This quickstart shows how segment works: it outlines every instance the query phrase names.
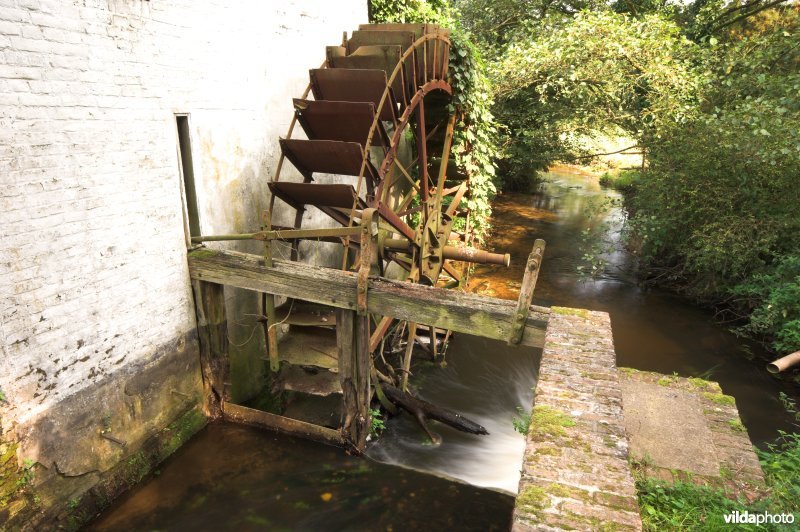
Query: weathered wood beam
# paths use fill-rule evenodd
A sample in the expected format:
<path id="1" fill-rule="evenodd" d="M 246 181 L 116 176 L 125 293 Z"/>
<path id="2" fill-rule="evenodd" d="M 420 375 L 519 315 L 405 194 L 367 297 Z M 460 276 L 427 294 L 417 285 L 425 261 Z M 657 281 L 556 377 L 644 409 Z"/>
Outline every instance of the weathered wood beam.
<path id="1" fill-rule="evenodd" d="M 369 364 L 370 360 L 368 348 L 369 338 L 369 316 L 360 316 L 354 311 L 339 309 L 337 313 L 337 341 L 339 372 L 339 377 L 343 395 L 343 407 L 345 418 L 342 424 L 342 435 L 351 445 L 358 454 L 364 451 L 371 424 L 369 408 L 371 397 Z"/>
<path id="2" fill-rule="evenodd" d="M 195 302 L 204 392 L 204 408 L 206 415 L 214 420 L 222 415 L 222 402 L 229 399 L 229 388 L 227 384 L 229 376 L 229 368 L 227 322 L 224 295 L 224 287 L 220 284 L 195 280 L 192 284 Z"/>
<path id="3" fill-rule="evenodd" d="M 521 341 L 526 320 L 528 316 L 533 295 L 540 268 L 545 247 L 545 241 L 541 239 L 537 239 L 528 258 L 517 304 L 511 327 L 509 339 L 509 344 L 516 345 Z"/>
<path id="4" fill-rule="evenodd" d="M 190 278 L 299 299 L 350 310 L 357 310 L 357 275 L 350 272 L 307 265 L 289 261 L 274 260 L 273 267 L 267 269 L 261 256 L 221 250 L 201 249 L 190 252 L 188 256 Z M 399 319 L 504 341 L 509 338 L 512 319 L 516 310 L 517 302 L 404 282 L 370 278 L 368 284 L 368 307 L 370 312 Z M 520 345 L 543 348 L 545 331 L 550 311 L 545 307 L 530 306 Z"/>
<path id="5" fill-rule="evenodd" d="M 272 430 L 337 446 L 345 446 L 346 442 L 339 431 L 305 422 L 226 402 L 223 404 L 224 420 Z"/>

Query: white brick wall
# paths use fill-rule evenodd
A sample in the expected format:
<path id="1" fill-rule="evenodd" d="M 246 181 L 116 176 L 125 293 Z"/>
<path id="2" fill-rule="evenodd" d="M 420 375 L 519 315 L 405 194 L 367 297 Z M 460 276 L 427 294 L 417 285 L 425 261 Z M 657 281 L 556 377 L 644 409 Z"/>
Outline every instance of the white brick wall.
<path id="1" fill-rule="evenodd" d="M 193 150 L 203 233 L 256 230 L 276 158 L 278 134 L 284 134 L 291 116 L 291 97 L 299 95 L 307 83 L 307 70 L 322 63 L 325 45 L 341 42 L 341 33 L 366 20 L 366 0 L 327 1 L 121 0 L 0 0 L 0 295 L 1 388 L 9 400 L 2 424 L 28 422 L 67 396 L 130 363 L 146 359 L 158 347 L 195 326 L 187 274 L 174 112 L 191 112 Z"/>

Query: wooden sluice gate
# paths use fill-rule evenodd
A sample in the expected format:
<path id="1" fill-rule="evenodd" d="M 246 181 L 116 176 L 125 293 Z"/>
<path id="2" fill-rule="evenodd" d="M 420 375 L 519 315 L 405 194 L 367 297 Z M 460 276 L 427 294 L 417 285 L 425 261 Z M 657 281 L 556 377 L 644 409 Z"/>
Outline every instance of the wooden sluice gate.
<path id="1" fill-rule="evenodd" d="M 453 290 L 462 285 L 470 264 L 509 265 L 510 255 L 474 249 L 469 208 L 471 193 L 470 172 L 451 159 L 454 142 L 464 124 L 450 81 L 450 31 L 433 24 L 381 24 L 361 26 L 339 45 L 327 47 L 324 65 L 309 72 L 310 83 L 301 97 L 293 100 L 294 113 L 286 137 L 278 140 L 282 152 L 269 187 L 271 193 L 260 231 L 245 234 L 194 236 L 192 242 L 247 240 L 264 242 L 263 256 L 205 248 L 189 251 L 188 259 L 197 307 L 208 410 L 212 415 L 363 450 L 370 427 L 370 405 L 374 394 L 388 411 L 400 406 L 415 415 L 426 431 L 425 418 L 437 419 L 461 430 L 478 433 L 483 429 L 409 395 L 407 387 L 414 345 L 427 335 L 427 349 L 434 360 L 441 355 L 438 331 L 472 334 L 524 346 L 542 347 L 549 310 L 530 305 L 545 243 L 537 240 L 528 262 L 519 302 L 501 300 Z M 222 285 L 261 292 L 261 317 L 272 385 L 276 392 L 320 397 L 341 396 L 339 426 L 264 412 L 230 402 L 227 324 Z M 340 244 L 342 252 L 342 269 L 321 268 L 301 262 L 301 243 L 313 241 Z M 308 207 L 320 212 L 339 227 L 302 228 Z M 276 200 L 295 213 L 293 226 L 278 225 Z M 395 368 L 384 359 L 386 345 L 401 355 Z M 286 246 L 290 260 L 274 260 L 278 246 Z M 354 177 L 353 184 L 336 180 L 324 182 L 331 175 Z M 286 162 L 297 170 L 293 181 L 285 177 Z M 292 138 L 298 123 L 306 138 Z M 275 298 L 287 298 L 280 307 Z M 462 139 L 459 150 L 469 149 Z M 281 336 L 279 326 L 289 327 Z"/>
<path id="2" fill-rule="evenodd" d="M 313 266 L 292 261 L 274 260 L 271 267 L 266 267 L 264 258 L 257 255 L 203 248 L 192 251 L 187 256 L 196 299 L 207 409 L 212 417 L 221 417 L 229 421 L 261 426 L 298 436 L 363 450 L 370 424 L 369 407 L 373 395 L 371 337 L 375 331 L 371 314 L 466 334 L 501 340 L 523 347 L 542 348 L 550 310 L 530 304 L 544 242 L 538 242 L 529 260 L 519 300 L 515 302 L 463 292 L 365 275 L 363 271 L 351 272 Z M 227 326 L 223 285 L 315 303 L 336 309 L 336 340 L 338 364 L 338 379 L 342 394 L 344 419 L 340 431 L 234 404 L 230 401 Z M 364 294 L 366 307 L 359 313 L 359 294 Z"/>

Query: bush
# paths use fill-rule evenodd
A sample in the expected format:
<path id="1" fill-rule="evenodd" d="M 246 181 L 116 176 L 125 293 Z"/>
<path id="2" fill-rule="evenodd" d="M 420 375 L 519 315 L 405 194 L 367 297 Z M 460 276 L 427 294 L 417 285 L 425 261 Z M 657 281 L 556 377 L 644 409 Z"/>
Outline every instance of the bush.
<path id="1" fill-rule="evenodd" d="M 640 186 L 642 178 L 642 173 L 637 170 L 621 170 L 616 173 L 605 172 L 599 179 L 599 184 L 604 187 L 611 188 L 628 195 L 635 193 L 636 189 Z"/>
<path id="2" fill-rule="evenodd" d="M 793 255 L 778 259 L 774 265 L 755 274 L 749 279 L 733 288 L 732 293 L 738 297 L 737 303 L 750 313 L 750 322 L 741 329 L 745 332 L 764 337 L 774 338 L 773 347 L 779 352 L 789 353 L 800 349 L 800 256 Z"/>

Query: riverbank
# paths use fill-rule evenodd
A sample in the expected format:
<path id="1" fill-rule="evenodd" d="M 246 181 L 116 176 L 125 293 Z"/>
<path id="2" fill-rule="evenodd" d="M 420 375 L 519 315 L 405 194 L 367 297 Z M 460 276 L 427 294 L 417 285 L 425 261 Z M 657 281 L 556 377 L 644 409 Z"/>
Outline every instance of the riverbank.
<path id="1" fill-rule="evenodd" d="M 617 192 L 600 186 L 598 174 L 588 171 L 574 172 L 561 166 L 561 171 L 545 173 L 544 181 L 534 194 L 503 194 L 495 198 L 492 241 L 496 249 L 508 249 L 514 257 L 525 256 L 536 238 L 545 238 L 547 246 L 535 297 L 537 304 L 578 307 L 609 312 L 613 327 L 614 340 L 619 365 L 664 374 L 718 381 L 725 395 L 734 397 L 742 419 L 741 429 L 766 452 L 782 431 L 793 432 L 798 420 L 783 407 L 781 396 L 798 398 L 797 388 L 790 383 L 776 379 L 767 372 L 762 362 L 772 355 L 757 342 L 736 336 L 715 320 L 714 314 L 669 291 L 639 284 L 635 274 L 636 258 L 623 249 L 620 232 L 625 215 L 621 207 L 622 196 Z M 799 488 L 794 484 L 799 476 L 797 449 L 790 441 L 787 447 L 760 454 L 771 495 L 756 502 L 739 501 L 736 495 L 723 489 L 698 486 L 690 482 L 668 483 L 638 476 L 637 485 L 645 528 L 651 530 L 682 526 L 700 526 L 713 512 L 713 523 L 729 511 L 775 511 L 782 505 L 789 511 L 797 511 L 785 501 Z M 606 205 L 605 210 L 595 215 L 595 221 L 603 229 L 595 235 L 614 244 L 604 256 L 605 267 L 593 278 L 578 273 L 582 260 L 583 235 L 592 222 L 586 218 L 587 209 L 598 204 Z M 477 268 L 471 287 L 478 292 L 513 299 L 518 296 L 521 261 L 512 261 L 511 268 L 504 270 Z"/>
<path id="2" fill-rule="evenodd" d="M 648 173 L 637 170 L 604 172 L 598 179 L 599 185 L 619 192 L 623 198 L 623 205 L 628 217 L 628 238 L 625 245 L 639 257 L 639 279 L 649 284 L 663 287 L 683 296 L 695 303 L 714 311 L 717 320 L 741 335 L 752 338 L 766 346 L 765 363 L 799 349 L 800 343 L 800 258 L 789 255 L 783 256 L 752 271 L 743 271 L 736 281 L 720 281 L 718 286 L 710 289 L 701 282 L 702 273 L 692 271 L 685 258 L 657 251 L 659 235 L 651 214 L 653 199 L 645 195 L 648 185 Z M 785 372 L 779 377 L 800 384 L 800 366 Z M 687 226 L 687 234 L 693 230 Z"/>
<path id="3" fill-rule="evenodd" d="M 610 312 L 619 365 L 671 375 L 675 372 L 684 377 L 700 377 L 719 382 L 724 392 L 735 397 L 745 426 L 753 442 L 762 447 L 775 440 L 781 430 L 792 431 L 794 419 L 781 404 L 780 394 L 797 399 L 800 393 L 794 383 L 775 379 L 761 362 L 772 355 L 757 342 L 736 336 L 716 321 L 713 313 L 670 291 L 639 284 L 636 275 L 637 258 L 624 249 L 621 231 L 625 218 L 620 193 L 600 187 L 597 176 L 567 172 L 543 173 L 544 181 L 534 194 L 511 193 L 498 195 L 494 203 L 492 247 L 510 252 L 514 258 L 509 268 L 477 267 L 468 288 L 479 293 L 510 299 L 517 299 L 524 261 L 536 238 L 545 238 L 547 245 L 533 303 L 545 306 L 560 306 Z M 585 231 L 593 224 L 603 225 L 597 237 L 611 244 L 610 251 L 603 254 L 604 266 L 593 278 L 582 275 L 578 269 L 583 263 Z M 603 207 L 590 221 L 586 213 L 601 203 Z"/>

